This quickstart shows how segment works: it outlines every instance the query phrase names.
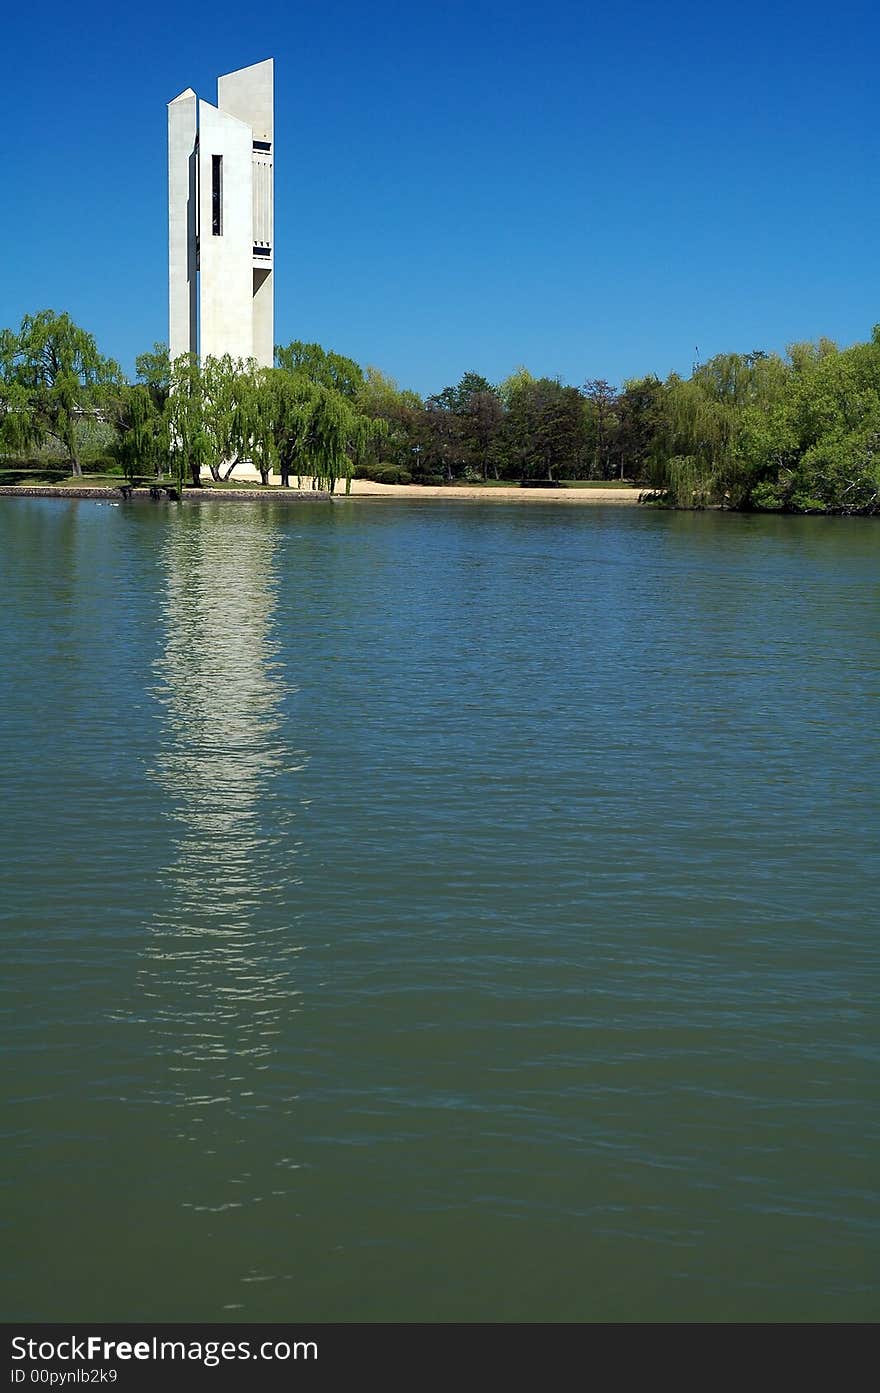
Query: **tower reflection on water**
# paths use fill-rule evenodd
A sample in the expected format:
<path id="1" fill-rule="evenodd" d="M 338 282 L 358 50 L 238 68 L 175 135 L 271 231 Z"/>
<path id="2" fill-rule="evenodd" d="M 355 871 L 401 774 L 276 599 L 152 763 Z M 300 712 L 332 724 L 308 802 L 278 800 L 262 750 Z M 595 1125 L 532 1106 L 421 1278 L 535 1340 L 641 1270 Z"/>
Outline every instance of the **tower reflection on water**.
<path id="1" fill-rule="evenodd" d="M 161 602 L 165 649 L 155 662 L 153 697 L 164 708 L 163 735 L 150 773 L 162 789 L 172 829 L 173 858 L 157 872 L 155 908 L 139 971 L 142 1016 L 165 1066 L 151 1072 L 155 1103 L 165 1107 L 164 1125 L 179 1141 L 193 1144 L 200 1159 L 198 1192 L 179 1196 L 182 1205 L 215 1212 L 264 1198 L 249 1155 L 264 1127 L 280 1128 L 293 1100 L 271 1060 L 299 1006 L 296 814 L 305 755 L 288 744 L 282 702 L 292 692 L 278 664 L 272 624 L 279 584 L 277 525 L 256 515 L 209 505 L 180 511 L 168 524 Z M 268 1161 L 265 1135 L 258 1152 Z"/>

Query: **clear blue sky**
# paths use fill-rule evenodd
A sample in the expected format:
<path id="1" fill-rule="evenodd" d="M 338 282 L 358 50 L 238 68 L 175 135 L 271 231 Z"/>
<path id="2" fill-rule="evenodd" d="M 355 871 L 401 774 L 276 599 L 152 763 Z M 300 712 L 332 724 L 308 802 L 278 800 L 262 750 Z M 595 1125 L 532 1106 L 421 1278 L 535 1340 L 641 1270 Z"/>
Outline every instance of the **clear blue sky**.
<path id="1" fill-rule="evenodd" d="M 661 3 L 525 5 L 515 0 L 373 3 L 170 4 L 117 8 L 46 0 L 40 8 L 7 7 L 4 17 L 0 326 L 40 308 L 67 309 L 130 372 L 136 352 L 166 338 L 166 103 L 188 85 L 213 102 L 217 75 L 270 56 L 276 57 L 277 339 L 312 339 L 385 370 L 424 394 L 474 369 L 497 381 L 519 364 L 570 382 L 690 369 L 696 346 L 703 359 L 720 350 L 782 349 L 789 341 L 826 334 L 844 343 L 866 338 L 880 315 L 880 17 L 874 3 Z"/>

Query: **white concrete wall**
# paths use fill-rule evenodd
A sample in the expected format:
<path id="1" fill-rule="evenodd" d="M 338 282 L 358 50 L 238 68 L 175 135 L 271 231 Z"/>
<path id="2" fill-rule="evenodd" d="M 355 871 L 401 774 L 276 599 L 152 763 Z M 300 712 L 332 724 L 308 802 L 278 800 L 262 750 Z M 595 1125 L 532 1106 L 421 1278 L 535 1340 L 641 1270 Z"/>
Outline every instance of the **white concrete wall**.
<path id="1" fill-rule="evenodd" d="M 220 77 L 218 81 L 218 107 L 252 127 L 254 140 L 274 142 L 274 59 L 267 60 Z"/>
<path id="2" fill-rule="evenodd" d="M 169 350 L 171 358 L 196 350 L 197 338 L 196 161 L 197 99 L 192 89 L 188 89 L 168 105 L 169 281 Z"/>
<path id="3" fill-rule="evenodd" d="M 253 269 L 253 355 L 260 366 L 272 367 L 274 362 L 274 273 L 264 268 Z"/>
<path id="4" fill-rule="evenodd" d="M 248 359 L 253 356 L 252 197 L 252 132 L 249 126 L 201 100 L 199 106 L 200 266 L 200 354 L 203 359 L 209 355 Z M 212 233 L 212 155 L 222 155 L 222 234 L 217 236 Z"/>

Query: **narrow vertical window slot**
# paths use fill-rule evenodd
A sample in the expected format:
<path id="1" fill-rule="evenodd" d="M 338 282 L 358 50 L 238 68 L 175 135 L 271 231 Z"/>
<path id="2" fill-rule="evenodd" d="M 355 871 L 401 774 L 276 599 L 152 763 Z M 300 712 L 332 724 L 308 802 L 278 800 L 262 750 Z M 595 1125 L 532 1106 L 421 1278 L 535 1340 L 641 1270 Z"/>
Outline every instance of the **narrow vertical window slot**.
<path id="1" fill-rule="evenodd" d="M 212 158 L 212 231 L 214 236 L 222 236 L 222 170 L 223 156 L 214 154 Z"/>

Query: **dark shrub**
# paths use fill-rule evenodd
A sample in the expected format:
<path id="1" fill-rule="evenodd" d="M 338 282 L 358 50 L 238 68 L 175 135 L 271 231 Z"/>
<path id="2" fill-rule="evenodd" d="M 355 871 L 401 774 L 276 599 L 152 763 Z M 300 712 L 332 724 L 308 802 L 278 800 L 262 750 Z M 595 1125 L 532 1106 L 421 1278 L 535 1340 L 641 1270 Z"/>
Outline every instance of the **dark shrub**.
<path id="1" fill-rule="evenodd" d="M 354 477 L 384 484 L 409 484 L 413 481 L 410 472 L 404 468 L 386 463 L 381 463 L 373 465 L 360 465 L 355 470 Z"/>

